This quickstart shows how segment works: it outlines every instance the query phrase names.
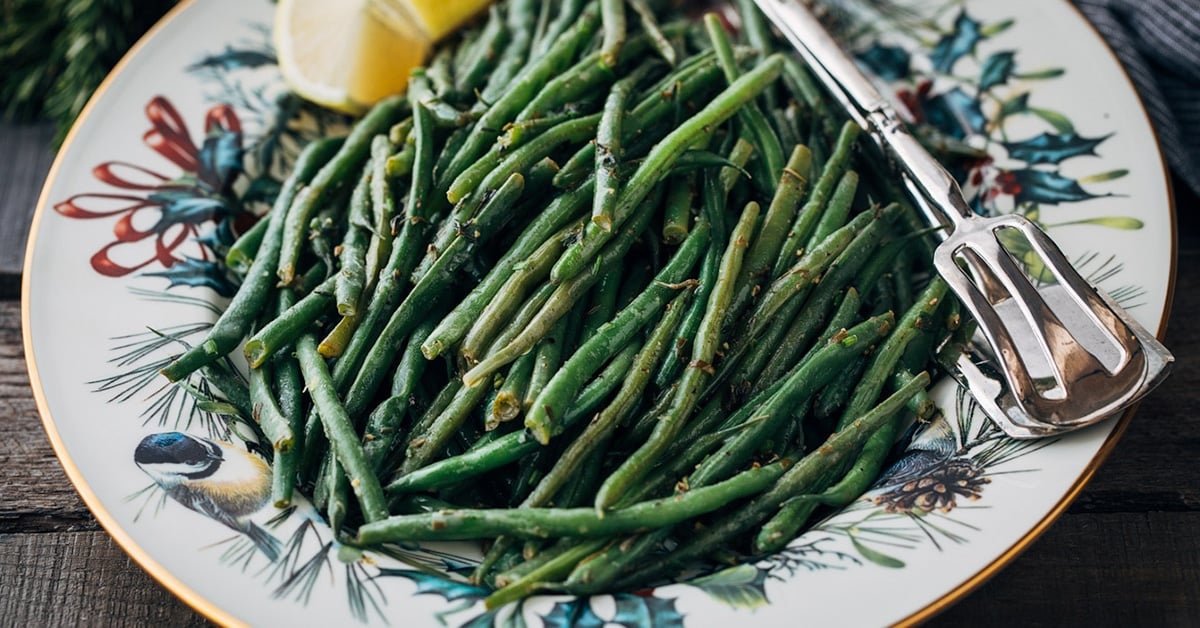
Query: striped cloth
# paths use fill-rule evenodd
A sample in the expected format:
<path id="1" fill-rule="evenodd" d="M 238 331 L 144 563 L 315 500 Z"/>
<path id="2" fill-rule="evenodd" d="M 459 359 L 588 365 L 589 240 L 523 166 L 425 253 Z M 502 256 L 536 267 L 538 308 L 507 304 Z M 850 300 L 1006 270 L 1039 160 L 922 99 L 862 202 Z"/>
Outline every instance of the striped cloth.
<path id="1" fill-rule="evenodd" d="M 1196 192 L 1200 194 L 1200 0 L 1072 0 L 1107 40 L 1137 87 L 1156 129 L 1159 141 L 1172 170 Z"/>

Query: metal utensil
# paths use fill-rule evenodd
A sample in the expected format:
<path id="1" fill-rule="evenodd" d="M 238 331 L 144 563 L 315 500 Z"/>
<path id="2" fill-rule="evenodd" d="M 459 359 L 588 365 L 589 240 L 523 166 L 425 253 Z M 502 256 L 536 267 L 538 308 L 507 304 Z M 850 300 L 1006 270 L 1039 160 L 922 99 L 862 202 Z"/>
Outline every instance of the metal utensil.
<path id="1" fill-rule="evenodd" d="M 1173 361 L 1171 353 L 1109 297 L 1085 281 L 1049 237 L 1033 223 L 1017 214 L 985 219 L 971 211 L 957 183 L 908 131 L 893 109 L 801 0 L 755 0 L 756 4 L 795 47 L 817 77 L 879 145 L 929 220 L 949 228 L 933 257 L 936 268 L 973 315 L 990 350 L 976 343 L 957 360 L 958 373 L 991 419 L 1010 436 L 1021 439 L 1051 436 L 1099 422 L 1136 402 L 1165 378 Z M 1036 284 L 1004 245 L 1004 241 L 1021 240 L 1038 255 L 1055 280 Z"/>

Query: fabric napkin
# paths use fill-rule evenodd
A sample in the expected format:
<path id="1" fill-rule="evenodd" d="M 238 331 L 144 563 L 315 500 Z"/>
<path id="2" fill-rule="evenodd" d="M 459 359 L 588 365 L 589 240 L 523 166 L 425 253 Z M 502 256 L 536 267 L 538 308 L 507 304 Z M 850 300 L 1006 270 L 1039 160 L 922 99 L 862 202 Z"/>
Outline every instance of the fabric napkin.
<path id="1" fill-rule="evenodd" d="M 1135 84 L 1152 119 L 1163 151 L 1173 171 L 1195 191 L 1200 194 L 1200 0 L 1072 0 L 1106 39 L 1121 61 Z"/>

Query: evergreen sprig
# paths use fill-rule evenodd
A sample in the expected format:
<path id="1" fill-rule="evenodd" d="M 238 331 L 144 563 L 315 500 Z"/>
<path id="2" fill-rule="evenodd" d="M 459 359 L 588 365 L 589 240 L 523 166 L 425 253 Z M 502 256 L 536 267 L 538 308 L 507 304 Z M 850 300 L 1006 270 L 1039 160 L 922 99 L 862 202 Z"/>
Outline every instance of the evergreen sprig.
<path id="1" fill-rule="evenodd" d="M 60 140 L 102 80 L 133 43 L 174 4 L 176 0 L 0 0 L 0 69 L 0 114 L 6 121 L 21 122 L 42 118 L 52 119 L 58 123 Z"/>

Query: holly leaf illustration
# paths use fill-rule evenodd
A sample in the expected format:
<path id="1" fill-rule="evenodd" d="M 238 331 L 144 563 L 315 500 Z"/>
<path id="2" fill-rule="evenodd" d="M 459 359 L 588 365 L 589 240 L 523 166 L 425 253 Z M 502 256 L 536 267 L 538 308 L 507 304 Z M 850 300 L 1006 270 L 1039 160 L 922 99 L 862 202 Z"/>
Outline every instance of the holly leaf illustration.
<path id="1" fill-rule="evenodd" d="M 675 609 L 675 600 L 650 596 L 644 596 L 624 593 L 613 596 L 616 603 L 616 613 L 610 622 L 627 628 L 639 628 L 643 626 L 652 626 L 666 628 L 683 628 L 683 615 Z"/>
<path id="2" fill-rule="evenodd" d="M 261 202 L 268 205 L 274 202 L 282 187 L 280 182 L 274 178 L 266 175 L 262 175 L 252 180 L 241 197 L 243 203 Z"/>
<path id="3" fill-rule="evenodd" d="M 379 577 L 403 577 L 413 582 L 416 586 L 418 595 L 425 594 L 432 594 L 437 595 L 448 601 L 452 601 L 465 599 L 472 600 L 481 599 L 487 596 L 490 592 L 486 589 L 423 572 L 414 570 L 386 568 L 380 568 Z"/>
<path id="4" fill-rule="evenodd" d="M 584 597 L 564 601 L 556 602 L 551 611 L 542 617 L 545 628 L 601 628 L 606 622 L 598 617 L 592 610 L 588 598 Z"/>
<path id="5" fill-rule="evenodd" d="M 690 581 L 689 585 L 699 588 L 716 600 L 736 609 L 753 609 L 769 604 L 765 591 L 766 572 L 748 564 L 742 564 Z"/>
<path id="6" fill-rule="evenodd" d="M 224 297 L 232 296 L 236 289 L 227 278 L 222 266 L 214 262 L 188 257 L 161 271 L 145 272 L 145 276 L 166 278 L 169 282 L 168 289 L 179 286 L 200 287 L 207 287 Z"/>
<path id="7" fill-rule="evenodd" d="M 228 208 L 224 199 L 199 195 L 195 189 L 184 189 L 182 190 L 161 190 L 149 195 L 148 201 L 161 205 L 162 212 L 158 222 L 154 227 L 155 231 L 161 233 L 174 224 L 199 224 L 223 216 Z"/>
<path id="8" fill-rule="evenodd" d="M 942 73 L 950 73 L 953 66 L 961 57 L 973 53 L 978 42 L 981 38 L 980 23 L 969 17 L 964 10 L 959 15 L 955 22 L 953 31 L 945 35 L 938 41 L 929 57 L 935 70 Z"/>
<path id="9" fill-rule="evenodd" d="M 1062 203 L 1077 202 L 1106 195 L 1091 194 L 1082 188 L 1077 180 L 1063 176 L 1056 171 L 1050 171 L 1030 169 L 1020 169 L 1007 173 L 1012 185 L 1014 199 L 1019 204 L 1030 202 L 1054 205 Z"/>
<path id="10" fill-rule="evenodd" d="M 992 54 L 984 61 L 981 71 L 979 90 L 985 91 L 995 86 L 1005 84 L 1012 75 L 1015 65 L 1013 51 L 1003 51 Z"/>
<path id="11" fill-rule="evenodd" d="M 1112 134 L 1094 138 L 1084 137 L 1072 132 L 1058 134 L 1044 133 L 1024 141 L 1003 143 L 1010 157 L 1032 164 L 1046 163 L 1057 164 L 1068 158 L 1083 155 L 1095 155 L 1095 148 Z"/>
<path id="12" fill-rule="evenodd" d="M 982 133 L 987 121 L 986 117 L 982 114 L 979 101 L 956 86 L 951 90 L 930 98 L 923 106 L 926 121 L 947 136 L 957 139 L 962 139 L 971 133 Z"/>
<path id="13" fill-rule="evenodd" d="M 493 628 L 499 609 L 495 610 L 489 611 L 480 614 L 463 623 L 459 628 Z"/>
<path id="14" fill-rule="evenodd" d="M 221 130 L 212 132 L 205 138 L 198 155 L 200 166 L 199 176 L 202 180 L 218 182 L 218 191 L 224 191 L 243 170 L 243 159 L 242 136 L 241 132 Z"/>
<path id="15" fill-rule="evenodd" d="M 227 71 L 239 69 L 250 69 L 268 65 L 275 65 L 277 61 L 274 56 L 260 51 L 239 49 L 228 47 L 224 52 L 204 57 L 199 61 L 187 67 L 188 71 L 221 69 Z"/>
<path id="16" fill-rule="evenodd" d="M 887 81 L 894 81 L 907 77 L 910 73 L 910 53 L 901 47 L 876 44 L 870 48 L 858 54 L 858 59 L 880 78 Z"/>
<path id="17" fill-rule="evenodd" d="M 1027 111 L 1028 105 L 1029 93 L 1025 92 L 1008 99 L 1003 102 L 1000 107 L 999 116 L 1002 119 L 1009 116 Z"/>

